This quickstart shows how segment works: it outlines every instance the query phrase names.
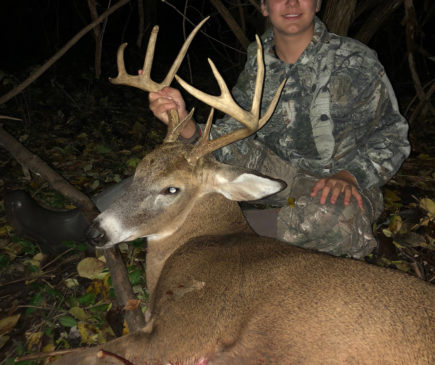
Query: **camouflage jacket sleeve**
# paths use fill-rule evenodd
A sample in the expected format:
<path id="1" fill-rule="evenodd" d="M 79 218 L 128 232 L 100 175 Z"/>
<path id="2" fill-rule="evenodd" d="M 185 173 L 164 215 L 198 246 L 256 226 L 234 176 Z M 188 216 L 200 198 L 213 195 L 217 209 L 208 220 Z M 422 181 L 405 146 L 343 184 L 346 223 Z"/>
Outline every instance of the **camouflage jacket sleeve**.
<path id="1" fill-rule="evenodd" d="M 371 186 L 380 186 L 386 183 L 398 170 L 403 162 L 410 152 L 410 146 L 407 138 L 408 124 L 399 111 L 396 98 L 391 85 L 381 65 L 376 61 L 378 66 L 376 72 L 363 76 L 365 88 L 353 87 L 357 92 L 348 91 L 351 96 L 342 110 L 349 110 L 340 116 L 337 111 L 333 117 L 334 129 L 334 149 L 331 164 L 331 174 L 345 169 L 354 176 L 362 190 Z M 337 94 L 330 98 L 337 101 Z M 349 125 L 338 126 L 342 123 Z"/>

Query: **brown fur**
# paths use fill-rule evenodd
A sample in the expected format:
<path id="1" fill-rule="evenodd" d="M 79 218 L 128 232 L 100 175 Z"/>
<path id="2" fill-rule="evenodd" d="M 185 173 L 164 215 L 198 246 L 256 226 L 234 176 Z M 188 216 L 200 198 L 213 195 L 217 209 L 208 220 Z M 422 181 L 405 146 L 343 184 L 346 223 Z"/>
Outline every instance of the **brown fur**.
<path id="1" fill-rule="evenodd" d="M 214 192 L 203 193 L 216 183 L 211 176 L 224 167 L 211 159 L 199 161 L 200 166 L 191 166 L 184 160 L 183 151 L 190 148 L 177 144 L 170 149 L 177 171 L 166 169 L 168 150 L 163 147 L 145 158 L 138 170 L 131 191 L 110 209 L 110 214 L 122 213 L 125 221 L 134 222 L 134 202 L 148 197 L 151 191 L 162 191 L 164 186 L 174 186 L 179 179 L 189 179 L 180 183 L 187 200 L 175 201 L 159 216 L 149 216 L 154 228 L 150 228 L 144 221 L 140 231 L 149 234 L 177 223 L 177 230 L 167 238 L 150 241 L 147 262 L 150 277 L 148 284 L 152 289 L 150 306 L 151 320 L 147 328 L 112 341 L 101 347 L 136 364 L 197 364 L 200 360 L 211 365 L 300 364 L 435 364 L 435 288 L 426 282 L 402 273 L 377 267 L 355 260 L 339 258 L 302 249 L 254 234 L 247 225 L 237 204 Z M 113 359 L 96 360 L 96 351 L 102 346 L 60 358 L 55 364 L 116 364 Z M 152 159 L 156 174 L 150 174 L 149 169 Z M 177 220 L 177 214 L 183 217 L 181 226 Z M 153 203 L 161 198 L 157 193 Z M 172 207 L 181 211 L 171 212 Z"/>

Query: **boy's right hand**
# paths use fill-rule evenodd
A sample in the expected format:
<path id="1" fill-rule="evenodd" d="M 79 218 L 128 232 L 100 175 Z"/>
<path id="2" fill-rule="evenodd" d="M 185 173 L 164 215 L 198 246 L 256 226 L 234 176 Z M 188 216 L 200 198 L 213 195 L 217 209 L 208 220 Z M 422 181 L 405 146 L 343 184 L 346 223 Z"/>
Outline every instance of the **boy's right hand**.
<path id="1" fill-rule="evenodd" d="M 149 106 L 155 117 L 162 121 L 163 123 L 168 124 L 168 117 L 166 112 L 172 109 L 176 109 L 178 113 L 180 120 L 182 120 L 187 116 L 187 112 L 185 103 L 183 98 L 179 90 L 169 87 L 165 87 L 157 92 L 153 92 L 149 93 Z"/>

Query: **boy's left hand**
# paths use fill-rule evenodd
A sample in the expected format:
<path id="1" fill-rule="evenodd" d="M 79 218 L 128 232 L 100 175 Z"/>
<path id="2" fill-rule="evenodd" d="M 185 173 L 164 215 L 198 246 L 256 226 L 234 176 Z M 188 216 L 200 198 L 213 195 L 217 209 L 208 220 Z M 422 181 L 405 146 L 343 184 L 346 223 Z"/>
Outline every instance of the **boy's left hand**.
<path id="1" fill-rule="evenodd" d="M 356 199 L 359 207 L 363 210 L 363 204 L 362 197 L 357 187 L 357 182 L 353 175 L 346 171 L 343 170 L 329 177 L 320 179 L 313 188 L 311 195 L 313 197 L 317 195 L 319 191 L 321 191 L 320 202 L 321 204 L 325 204 L 327 200 L 329 194 L 331 193 L 330 200 L 331 204 L 335 204 L 340 194 L 344 193 L 344 204 L 345 206 L 349 205 L 352 197 Z"/>

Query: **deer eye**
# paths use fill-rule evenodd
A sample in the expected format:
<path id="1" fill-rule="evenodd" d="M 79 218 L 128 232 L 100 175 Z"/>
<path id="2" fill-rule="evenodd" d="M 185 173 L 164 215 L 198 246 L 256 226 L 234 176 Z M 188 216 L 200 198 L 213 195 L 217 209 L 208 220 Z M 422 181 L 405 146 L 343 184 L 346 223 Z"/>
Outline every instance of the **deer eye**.
<path id="1" fill-rule="evenodd" d="M 162 192 L 162 194 L 166 195 L 170 195 L 177 194 L 180 190 L 179 188 L 173 187 L 169 187 L 165 188 Z"/>

